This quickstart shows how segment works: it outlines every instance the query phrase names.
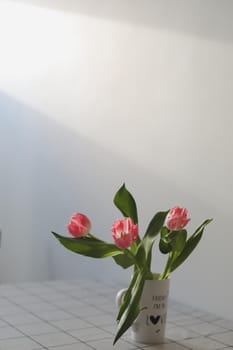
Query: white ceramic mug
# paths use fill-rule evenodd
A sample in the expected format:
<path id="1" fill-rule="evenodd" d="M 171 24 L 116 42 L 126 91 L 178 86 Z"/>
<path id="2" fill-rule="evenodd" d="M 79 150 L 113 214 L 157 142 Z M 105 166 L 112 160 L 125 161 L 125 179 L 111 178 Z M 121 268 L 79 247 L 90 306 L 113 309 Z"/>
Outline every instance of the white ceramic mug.
<path id="1" fill-rule="evenodd" d="M 164 342 L 168 300 L 170 279 L 164 280 L 146 280 L 143 290 L 140 303 L 140 308 L 141 310 L 139 315 L 133 324 L 131 328 L 131 337 L 135 342 L 144 343 L 144 344 L 149 343 L 156 344 Z M 127 289 L 123 289 L 118 292 L 116 299 L 116 303 L 119 308 L 123 296 Z"/>

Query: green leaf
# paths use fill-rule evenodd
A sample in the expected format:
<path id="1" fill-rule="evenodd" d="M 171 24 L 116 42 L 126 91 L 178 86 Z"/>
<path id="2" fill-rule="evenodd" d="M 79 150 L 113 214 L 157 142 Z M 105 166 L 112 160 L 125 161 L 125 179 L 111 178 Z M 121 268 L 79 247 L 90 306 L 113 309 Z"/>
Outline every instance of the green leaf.
<path id="1" fill-rule="evenodd" d="M 166 237 L 162 238 L 160 238 L 159 244 L 159 248 L 161 252 L 161 253 L 166 254 L 167 254 L 172 250 L 172 246 L 170 242 L 168 241 Z"/>
<path id="2" fill-rule="evenodd" d="M 129 304 L 131 297 L 132 289 L 137 279 L 139 272 L 139 270 L 135 270 L 131 279 L 130 284 L 122 300 L 117 317 L 117 321 L 119 321 L 122 315 Z"/>
<path id="3" fill-rule="evenodd" d="M 128 255 L 125 253 L 121 254 L 118 255 L 114 256 L 113 257 L 113 258 L 117 264 L 121 266 L 122 268 L 126 269 L 133 265 L 134 264 L 134 260 Z"/>
<path id="4" fill-rule="evenodd" d="M 134 242 L 133 242 L 130 248 L 130 251 L 134 256 L 136 253 L 138 245 L 137 240 Z M 140 242 L 140 239 L 139 240 Z"/>
<path id="5" fill-rule="evenodd" d="M 138 247 L 138 249 L 136 255 L 136 259 L 137 263 L 140 268 L 144 268 L 146 263 L 146 253 L 144 243 L 142 240 Z"/>
<path id="6" fill-rule="evenodd" d="M 166 212 L 160 212 L 156 213 L 149 224 L 149 225 L 143 239 L 154 239 L 160 231 L 162 229 L 164 221 L 168 213 L 168 211 L 164 211 Z"/>
<path id="7" fill-rule="evenodd" d="M 163 238 L 167 236 L 169 236 L 167 235 L 171 232 L 170 231 L 166 226 L 163 226 L 161 229 L 160 234 L 161 232 L 161 238 Z"/>
<path id="8" fill-rule="evenodd" d="M 163 233 L 161 229 L 161 238 L 159 244 L 160 251 L 164 254 L 170 253 L 172 250 L 173 256 L 173 257 L 179 254 L 183 249 L 184 248 L 187 236 L 187 231 L 185 230 L 175 231 L 171 231 L 167 230 L 167 234 L 163 227 Z"/>
<path id="9" fill-rule="evenodd" d="M 94 237 L 84 236 L 86 237 L 75 238 L 65 237 L 58 234 L 54 232 L 52 232 L 52 233 L 58 240 L 62 245 L 73 252 L 86 256 L 96 258 L 103 258 L 120 254 L 123 254 L 123 250 L 117 247 L 113 244 L 109 244 L 105 242 Z"/>
<path id="10" fill-rule="evenodd" d="M 149 225 L 145 234 L 138 248 L 138 251 L 136 256 L 136 260 L 140 262 L 140 266 L 147 265 L 150 270 L 151 251 L 155 240 L 157 235 L 158 235 L 163 226 L 165 218 L 166 218 L 168 211 L 165 212 L 160 212 L 156 213 L 149 224 Z"/>
<path id="11" fill-rule="evenodd" d="M 117 192 L 114 197 L 114 203 L 116 206 L 121 212 L 125 217 L 129 217 L 133 220 L 134 224 L 137 224 L 138 222 L 137 210 L 136 203 L 133 197 L 130 192 L 126 189 L 125 184 L 122 185 L 122 186 Z"/>
<path id="12" fill-rule="evenodd" d="M 203 234 L 205 228 L 207 224 L 208 224 L 213 220 L 211 219 L 207 219 L 201 224 L 193 234 L 187 241 L 185 244 L 183 249 L 180 254 L 176 257 L 172 263 L 170 268 L 170 272 L 172 272 L 173 271 L 183 263 L 193 251 L 198 244 Z"/>
<path id="13" fill-rule="evenodd" d="M 162 254 L 167 254 L 171 251 L 172 247 L 170 243 L 170 239 L 169 241 L 168 236 L 170 232 L 170 231 L 167 227 L 163 226 L 160 231 L 160 235 L 159 248 Z"/>
<path id="14" fill-rule="evenodd" d="M 139 271 L 137 271 L 130 286 L 125 295 L 123 303 L 123 307 L 120 309 L 119 318 L 118 316 L 119 321 L 118 326 L 117 333 L 115 337 L 114 341 L 114 345 L 120 337 L 124 334 L 137 318 L 140 312 L 140 300 L 142 293 L 144 285 L 145 280 L 143 272 Z"/>
<path id="15" fill-rule="evenodd" d="M 181 253 L 185 246 L 187 237 L 187 231 L 185 230 L 181 230 L 179 231 L 174 231 L 170 234 L 169 235 L 170 243 L 171 241 L 172 250 L 174 254 L 174 256 L 178 255 Z"/>

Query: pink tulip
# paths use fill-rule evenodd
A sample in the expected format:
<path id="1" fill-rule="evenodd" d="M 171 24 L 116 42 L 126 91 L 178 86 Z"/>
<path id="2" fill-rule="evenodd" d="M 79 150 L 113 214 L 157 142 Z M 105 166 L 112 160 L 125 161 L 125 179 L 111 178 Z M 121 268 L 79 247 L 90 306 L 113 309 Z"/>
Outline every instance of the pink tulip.
<path id="1" fill-rule="evenodd" d="M 67 228 L 70 234 L 75 237 L 80 237 L 84 236 L 88 234 L 91 228 L 91 223 L 87 216 L 83 215 L 85 214 L 78 213 L 74 213 L 76 214 L 73 214 L 68 225 L 67 224 Z"/>
<path id="2" fill-rule="evenodd" d="M 112 236 L 116 245 L 120 248 L 125 249 L 131 246 L 134 241 L 138 238 L 138 225 L 133 223 L 132 219 L 130 218 L 123 218 L 125 219 L 115 221 L 112 226 Z"/>
<path id="3" fill-rule="evenodd" d="M 191 219 L 187 217 L 188 213 L 187 209 L 176 206 L 170 210 L 166 218 L 165 222 L 165 226 L 167 226 L 167 228 L 173 231 L 178 231 L 184 228 L 190 220 Z"/>

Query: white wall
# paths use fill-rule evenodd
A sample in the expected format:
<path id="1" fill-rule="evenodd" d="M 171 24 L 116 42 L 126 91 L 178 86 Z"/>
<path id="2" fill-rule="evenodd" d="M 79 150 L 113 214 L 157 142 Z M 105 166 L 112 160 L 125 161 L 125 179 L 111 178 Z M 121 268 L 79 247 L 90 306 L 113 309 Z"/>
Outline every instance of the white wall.
<path id="1" fill-rule="evenodd" d="M 232 248 L 233 240 L 231 226 L 233 161 L 232 156 L 232 145 L 233 31 L 231 17 L 233 6 L 232 1 L 182 1 L 128 0 L 96 1 L 92 0 L 60 1 L 39 0 L 21 1 L 0 1 L 0 40 L 1 44 L 0 73 L 1 183 L 0 222 L 3 232 L 0 262 L 1 281 L 28 280 L 48 278 L 73 278 L 77 276 L 97 277 L 127 282 L 130 272 L 122 271 L 110 261 L 91 261 L 64 250 L 49 234 L 52 229 L 65 234 L 65 226 L 70 215 L 75 211 L 85 212 L 91 217 L 95 233 L 107 240 L 111 240 L 109 229 L 113 220 L 120 216 L 112 204 L 112 197 L 124 180 L 138 202 L 141 232 L 155 212 L 179 204 L 188 207 L 192 218 L 190 229 L 194 228 L 205 218 L 214 216 L 214 222 L 209 226 L 199 247 L 188 261 L 173 274 L 171 295 L 179 300 L 231 318 L 233 311 Z M 163 260 L 155 249 L 154 270 L 161 269 Z"/>

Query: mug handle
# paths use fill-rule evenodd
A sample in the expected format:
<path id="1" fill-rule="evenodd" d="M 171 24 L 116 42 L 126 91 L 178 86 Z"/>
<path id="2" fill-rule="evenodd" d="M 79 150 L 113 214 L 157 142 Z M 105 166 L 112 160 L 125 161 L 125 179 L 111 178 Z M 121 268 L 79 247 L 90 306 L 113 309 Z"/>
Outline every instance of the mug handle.
<path id="1" fill-rule="evenodd" d="M 115 301 L 117 308 L 121 307 L 120 306 L 125 293 L 126 293 L 127 289 L 126 287 L 125 289 L 121 289 L 120 292 L 119 290 L 116 296 Z"/>

